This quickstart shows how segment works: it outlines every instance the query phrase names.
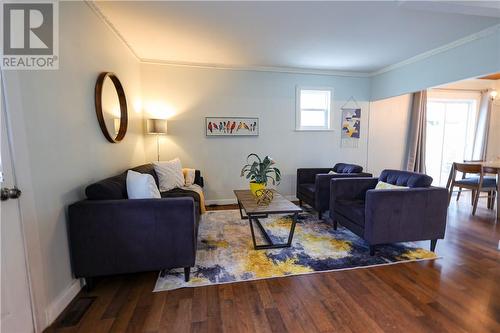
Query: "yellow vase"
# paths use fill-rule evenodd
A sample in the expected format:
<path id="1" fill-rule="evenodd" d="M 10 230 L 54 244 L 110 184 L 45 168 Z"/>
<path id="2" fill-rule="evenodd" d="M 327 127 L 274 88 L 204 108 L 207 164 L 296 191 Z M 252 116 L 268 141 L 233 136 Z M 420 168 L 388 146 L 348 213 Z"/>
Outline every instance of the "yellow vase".
<path id="1" fill-rule="evenodd" d="M 255 197 L 256 195 L 256 191 L 267 188 L 265 183 L 261 183 L 251 182 L 249 183 L 250 189 L 250 190 Z"/>

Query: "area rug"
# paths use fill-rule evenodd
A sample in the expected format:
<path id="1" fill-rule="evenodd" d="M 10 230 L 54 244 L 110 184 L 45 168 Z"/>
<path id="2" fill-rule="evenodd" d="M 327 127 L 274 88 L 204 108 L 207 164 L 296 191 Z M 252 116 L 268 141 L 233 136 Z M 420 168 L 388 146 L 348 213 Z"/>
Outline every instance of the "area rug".
<path id="1" fill-rule="evenodd" d="M 238 210 L 227 210 L 223 211 L 210 211 L 203 215 L 200 225 L 196 265 L 191 271 L 191 278 L 189 282 L 184 281 L 183 268 L 160 272 L 154 291 L 163 291 L 186 287 L 192 287 L 295 275 L 366 267 L 437 258 L 434 253 L 418 247 L 413 243 L 401 243 L 377 247 L 374 257 L 369 255 L 368 245 L 360 238 L 348 230 L 339 226 L 338 230 L 333 230 L 331 223 L 319 220 L 316 214 L 309 212 L 301 213 L 296 226 L 292 247 L 268 250 L 254 250 L 248 220 L 242 220 Z M 262 224 L 274 242 L 286 242 L 290 228 L 291 216 L 271 215 L 265 219 L 261 219 Z M 255 225 L 257 244 L 263 244 L 264 239 Z"/>

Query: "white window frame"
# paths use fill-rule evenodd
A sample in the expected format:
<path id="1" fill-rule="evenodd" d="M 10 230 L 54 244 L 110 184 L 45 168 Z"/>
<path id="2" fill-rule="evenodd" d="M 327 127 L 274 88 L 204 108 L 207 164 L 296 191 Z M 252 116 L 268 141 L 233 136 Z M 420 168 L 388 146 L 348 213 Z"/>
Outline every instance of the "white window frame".
<path id="1" fill-rule="evenodd" d="M 295 131 L 333 131 L 332 126 L 332 115 L 333 103 L 334 89 L 331 87 L 307 86 L 296 86 L 296 108 L 295 112 L 296 120 Z M 330 102 L 327 110 L 319 109 L 307 109 L 310 111 L 325 111 L 326 121 L 326 126 L 301 126 L 301 118 L 302 110 L 300 106 L 301 92 L 303 90 L 307 90 L 330 91 Z"/>

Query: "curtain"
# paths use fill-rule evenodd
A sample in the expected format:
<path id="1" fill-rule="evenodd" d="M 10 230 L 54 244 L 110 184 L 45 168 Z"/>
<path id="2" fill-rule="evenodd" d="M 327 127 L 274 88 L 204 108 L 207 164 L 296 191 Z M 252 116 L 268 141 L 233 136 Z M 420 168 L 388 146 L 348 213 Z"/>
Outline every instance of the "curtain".
<path id="1" fill-rule="evenodd" d="M 490 98 L 490 91 L 484 91 L 481 95 L 481 99 L 480 104 L 475 131 L 473 148 L 472 159 L 475 160 L 486 160 L 490 118 L 491 114 L 492 102 Z"/>
<path id="2" fill-rule="evenodd" d="M 426 172 L 425 163 L 426 141 L 427 103 L 427 91 L 420 91 L 412 94 L 412 103 L 410 113 L 410 117 L 409 132 L 407 144 L 406 169 L 409 171 L 424 173 Z"/>

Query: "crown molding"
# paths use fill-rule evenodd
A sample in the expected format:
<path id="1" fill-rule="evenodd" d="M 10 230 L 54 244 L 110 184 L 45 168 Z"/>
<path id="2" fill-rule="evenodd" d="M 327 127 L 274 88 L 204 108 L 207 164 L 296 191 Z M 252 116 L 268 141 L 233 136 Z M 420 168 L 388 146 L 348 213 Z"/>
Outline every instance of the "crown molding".
<path id="1" fill-rule="evenodd" d="M 198 68 L 227 70 L 246 71 L 269 72 L 296 74 L 354 77 L 362 78 L 367 77 L 371 77 L 385 73 L 417 62 L 428 58 L 490 35 L 500 30 L 500 24 L 495 25 L 478 32 L 439 47 L 422 53 L 397 63 L 393 64 L 372 72 L 343 71 L 311 68 L 268 66 L 235 66 L 220 64 L 203 63 L 181 62 L 143 58 L 139 57 L 128 41 L 124 37 L 107 17 L 103 13 L 96 4 L 94 0 L 83 0 L 93 11 L 113 32 L 125 45 L 133 55 L 140 63 L 149 64 L 154 64 L 168 66 Z"/>
<path id="2" fill-rule="evenodd" d="M 146 59 L 142 58 L 139 62 L 146 64 L 152 64 L 179 67 L 201 68 L 208 69 L 232 70 L 237 71 L 246 71 L 271 72 L 293 74 L 299 74 L 320 75 L 333 76 L 356 77 L 368 77 L 372 74 L 366 72 L 344 71 L 330 70 L 306 68 L 294 67 L 285 67 L 263 66 L 235 66 L 220 64 L 201 63 L 181 62 L 176 62 L 153 59 Z"/>
<path id="3" fill-rule="evenodd" d="M 388 72 L 411 64 L 428 58 L 438 54 L 442 53 L 471 42 L 488 36 L 500 30 L 500 24 L 498 24 L 485 29 L 442 46 L 425 52 L 412 57 L 397 63 L 388 66 L 374 72 L 370 73 L 370 76 L 374 76 Z"/>
<path id="4" fill-rule="evenodd" d="M 138 61 L 141 61 L 141 59 L 135 51 L 130 44 L 123 36 L 113 24 L 104 14 L 95 3 L 95 1 L 93 0 L 84 0 L 84 2 L 103 22 L 106 26 L 108 26 L 118 39 L 122 42 L 123 42 L 126 47 L 131 53 Z"/>

